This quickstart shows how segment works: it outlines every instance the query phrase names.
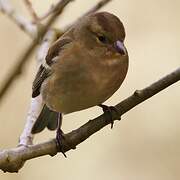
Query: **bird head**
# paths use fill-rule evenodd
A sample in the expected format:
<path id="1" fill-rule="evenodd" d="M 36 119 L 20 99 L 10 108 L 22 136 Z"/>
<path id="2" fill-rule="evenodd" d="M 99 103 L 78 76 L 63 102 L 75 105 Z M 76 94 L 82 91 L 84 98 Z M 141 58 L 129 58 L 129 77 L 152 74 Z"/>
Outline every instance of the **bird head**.
<path id="1" fill-rule="evenodd" d="M 80 40 L 85 44 L 87 48 L 92 49 L 97 49 L 97 51 L 104 53 L 105 51 L 109 51 L 114 54 L 118 54 L 120 56 L 127 56 L 127 51 L 125 45 L 124 47 L 125 31 L 124 26 L 117 16 L 107 12 L 100 12 L 92 14 L 86 16 L 79 20 L 75 27 L 75 37 Z"/>

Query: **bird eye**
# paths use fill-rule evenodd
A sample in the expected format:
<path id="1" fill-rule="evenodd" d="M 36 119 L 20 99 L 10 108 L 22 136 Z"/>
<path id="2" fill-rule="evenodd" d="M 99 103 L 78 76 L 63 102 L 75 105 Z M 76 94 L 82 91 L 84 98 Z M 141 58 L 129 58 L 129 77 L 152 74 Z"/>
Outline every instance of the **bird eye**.
<path id="1" fill-rule="evenodd" d="M 107 38 L 103 35 L 99 35 L 98 38 L 98 39 L 101 43 L 105 43 L 104 44 L 108 42 Z"/>

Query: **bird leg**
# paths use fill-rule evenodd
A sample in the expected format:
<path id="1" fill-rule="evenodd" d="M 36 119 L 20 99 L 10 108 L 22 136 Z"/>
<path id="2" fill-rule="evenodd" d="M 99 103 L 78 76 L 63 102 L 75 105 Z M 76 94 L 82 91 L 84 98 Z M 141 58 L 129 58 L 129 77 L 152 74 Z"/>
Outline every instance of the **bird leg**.
<path id="1" fill-rule="evenodd" d="M 119 118 L 117 119 L 120 120 L 121 119 L 120 114 L 117 108 L 113 106 L 108 106 L 101 104 L 97 106 L 101 107 L 105 115 L 111 123 L 111 130 L 113 127 L 114 123 L 112 115 L 113 111 L 116 113 Z"/>
<path id="2" fill-rule="evenodd" d="M 63 131 L 61 130 L 62 120 L 62 115 L 59 111 L 58 114 L 58 124 L 56 133 L 56 137 L 57 147 L 60 153 L 61 151 L 65 158 L 66 157 L 67 157 L 63 149 L 62 139 L 65 139 Z"/>

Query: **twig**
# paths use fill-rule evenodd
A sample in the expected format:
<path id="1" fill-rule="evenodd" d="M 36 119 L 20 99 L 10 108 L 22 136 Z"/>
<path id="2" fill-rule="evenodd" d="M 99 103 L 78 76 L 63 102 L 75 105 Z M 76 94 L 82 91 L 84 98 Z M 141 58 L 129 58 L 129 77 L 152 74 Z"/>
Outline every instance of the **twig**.
<path id="1" fill-rule="evenodd" d="M 83 15 L 83 16 L 86 15 L 93 13 L 97 11 L 111 1 L 113 0 L 101 0 L 100 2 L 96 4 L 96 5 Z"/>
<path id="2" fill-rule="evenodd" d="M 34 24 L 30 22 L 23 16 L 17 13 L 8 0 L 0 0 L 0 11 L 1 11 L 5 14 L 9 16 L 9 17 L 13 22 L 17 24 L 18 27 L 29 35 L 33 38 L 37 36 L 38 32 L 38 27 Z"/>
<path id="3" fill-rule="evenodd" d="M 24 2 L 29 11 L 29 12 L 33 19 L 33 22 L 37 24 L 39 21 L 39 19 L 34 9 L 30 0 L 24 0 Z"/>
<path id="4" fill-rule="evenodd" d="M 22 55 L 18 60 L 16 64 L 12 70 L 11 70 L 9 75 L 7 75 L 7 79 L 5 79 L 4 83 L 1 88 L 0 91 L 0 104 L 2 101 L 2 99 L 12 83 L 21 73 L 23 70 L 24 65 L 29 61 L 29 57 L 34 50 L 37 45 L 38 44 L 40 39 L 42 39 L 42 38 L 45 34 L 50 28 L 50 27 L 54 22 L 56 19 L 62 12 L 66 5 L 72 1 L 74 0 L 61 0 L 57 5 L 56 9 L 56 13 L 53 14 L 48 21 L 44 27 L 45 28 L 40 29 L 40 31 L 38 37 L 34 39 L 34 40 L 27 48 Z"/>
<path id="5" fill-rule="evenodd" d="M 41 21 L 43 20 L 53 13 L 55 13 L 55 8 L 58 2 L 55 2 L 57 3 L 51 5 L 49 9 L 50 10 L 48 10 L 42 15 L 40 17 L 38 16 L 37 15 L 32 7 L 32 3 L 28 0 L 24 0 L 26 4 L 27 5 L 30 12 L 35 21 Z M 86 15 L 97 11 L 111 1 L 113 0 L 102 0 L 99 2 L 91 9 L 86 13 L 84 14 Z"/>
<path id="6" fill-rule="evenodd" d="M 77 21 L 83 17 L 89 14 L 93 13 L 97 11 L 111 1 L 113 0 L 102 0 L 99 2 L 84 14 L 77 19 L 76 21 L 69 25 L 67 25 L 64 29 L 64 31 L 67 31 L 72 25 L 76 23 L 76 22 Z"/>
<path id="7" fill-rule="evenodd" d="M 39 96 L 35 98 L 31 98 L 31 102 L 28 114 L 27 113 L 26 123 L 22 133 L 19 139 L 19 145 L 17 146 L 28 146 L 33 144 L 34 135 L 31 132 L 33 126 L 41 111 L 43 106 L 42 100 L 41 96 Z"/>
<path id="8" fill-rule="evenodd" d="M 56 144 L 55 139 L 39 144 L 26 147 L 20 147 L 12 149 L 2 151 L 0 154 L 0 168 L 5 172 L 17 172 L 24 164 L 27 160 L 41 156 L 48 155 L 54 156 L 57 152 Z M 164 77 L 156 82 L 145 88 L 141 90 L 136 90 L 133 95 L 130 96 L 115 106 L 119 112 L 119 115 L 122 115 L 139 104 L 144 101 L 171 85 L 180 80 L 180 67 L 178 69 Z M 79 128 L 65 135 L 65 139 L 66 140 L 62 139 L 63 148 L 65 152 L 75 148 L 79 144 L 98 131 L 110 123 L 112 122 L 106 118 L 105 114 L 104 114 L 92 120 L 91 120 Z M 118 119 L 117 115 L 114 111 L 113 116 L 113 120 Z"/>
<path id="9" fill-rule="evenodd" d="M 55 2 L 57 3 L 51 5 L 49 9 L 46 11 L 48 12 L 46 12 L 38 18 L 40 22 L 41 21 L 43 20 L 53 13 L 55 13 L 55 11 L 56 7 L 59 2 Z"/>
<path id="10" fill-rule="evenodd" d="M 40 111 L 42 110 L 43 104 L 41 96 L 37 96 L 39 97 L 33 98 L 32 97 L 31 102 L 28 114 L 26 119 L 26 123 L 23 131 L 20 137 L 19 142 L 19 146 L 25 146 L 32 145 L 33 143 L 33 136 L 31 133 L 32 128 L 36 120 L 39 115 Z M 37 64 L 37 68 L 45 59 L 45 57 L 50 46 L 57 38 L 57 35 L 56 30 L 52 30 L 54 29 L 50 30 L 49 30 L 44 37 L 42 43 L 39 48 L 38 51 L 36 59 Z"/>

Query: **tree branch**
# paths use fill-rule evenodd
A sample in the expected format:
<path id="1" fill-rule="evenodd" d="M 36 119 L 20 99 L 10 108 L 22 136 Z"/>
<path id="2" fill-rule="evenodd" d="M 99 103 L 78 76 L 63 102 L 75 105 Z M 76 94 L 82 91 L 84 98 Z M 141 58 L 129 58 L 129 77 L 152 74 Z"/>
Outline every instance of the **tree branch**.
<path id="1" fill-rule="evenodd" d="M 42 109 L 43 105 L 42 99 L 41 96 L 39 96 L 35 98 L 31 98 L 31 102 L 30 106 L 26 119 L 26 123 L 23 131 L 19 139 L 19 146 L 21 145 L 25 146 L 34 144 L 33 143 L 33 137 L 34 137 L 31 132 L 33 126 Z M 36 58 L 37 66 L 38 67 L 45 61 L 45 57 L 51 44 L 57 39 L 57 35 L 56 30 L 52 30 L 49 30 L 44 37 L 42 43 L 39 48 L 38 51 Z"/>
<path id="2" fill-rule="evenodd" d="M 103 7 L 104 6 L 111 1 L 113 0 L 102 0 L 99 2 L 92 8 L 87 12 L 84 14 L 87 15 L 93 13 L 97 11 Z"/>
<path id="3" fill-rule="evenodd" d="M 33 38 L 37 36 L 38 31 L 38 27 L 34 24 L 30 22 L 22 15 L 18 14 L 8 0 L 0 0 L 0 11 L 1 11 L 9 17 L 13 22 L 17 24 L 17 26 L 31 37 Z"/>
<path id="4" fill-rule="evenodd" d="M 0 169 L 6 172 L 17 172 L 24 164 L 27 160 L 41 156 L 48 155 L 54 156 L 57 152 L 56 143 L 55 139 L 39 144 L 26 147 L 18 147 L 13 149 L 5 150 L 0 152 Z M 144 101 L 171 85 L 180 80 L 180 67 L 178 69 L 171 73 L 167 75 L 161 79 L 147 87 L 141 90 L 137 90 L 130 96 L 115 106 L 119 112 L 120 115 L 122 115 L 133 108 L 137 105 Z M 92 120 L 88 121 L 88 122 L 79 128 L 65 135 L 65 140 L 62 139 L 63 148 L 65 152 L 71 149 L 75 149 L 76 146 L 101 129 L 110 123 L 111 123 L 104 114 Z M 113 116 L 113 120 L 118 119 L 117 115 L 114 111 Z"/>
<path id="5" fill-rule="evenodd" d="M 5 94 L 14 80 L 22 73 L 24 65 L 29 61 L 29 58 L 31 54 L 34 50 L 35 48 L 38 44 L 40 39 L 42 39 L 46 33 L 50 28 L 50 27 L 54 22 L 57 18 L 62 12 L 66 5 L 72 1 L 74 0 L 61 0 L 57 5 L 56 9 L 56 13 L 53 14 L 47 22 L 45 26 L 39 30 L 39 34 L 38 37 L 33 40 L 33 41 L 27 48 L 22 55 L 18 60 L 17 62 L 11 71 L 9 71 L 10 73 L 7 77 L 4 82 L 5 82 L 2 86 L 0 90 L 0 103 Z"/>
<path id="6" fill-rule="evenodd" d="M 24 2 L 32 18 L 34 23 L 38 23 L 39 19 L 34 9 L 30 0 L 24 0 Z"/>
<path id="7" fill-rule="evenodd" d="M 58 3 L 57 1 L 56 3 L 51 5 L 50 7 L 42 16 L 38 17 L 39 21 L 42 21 L 43 20 L 52 14 L 56 12 L 56 8 Z"/>
<path id="8" fill-rule="evenodd" d="M 66 31 L 76 22 L 81 18 L 89 14 L 93 13 L 97 11 L 107 4 L 111 1 L 113 0 L 102 0 L 99 2 L 94 6 L 90 9 L 84 14 L 77 19 L 76 21 L 71 24 L 67 25 L 64 29 L 64 31 Z"/>

